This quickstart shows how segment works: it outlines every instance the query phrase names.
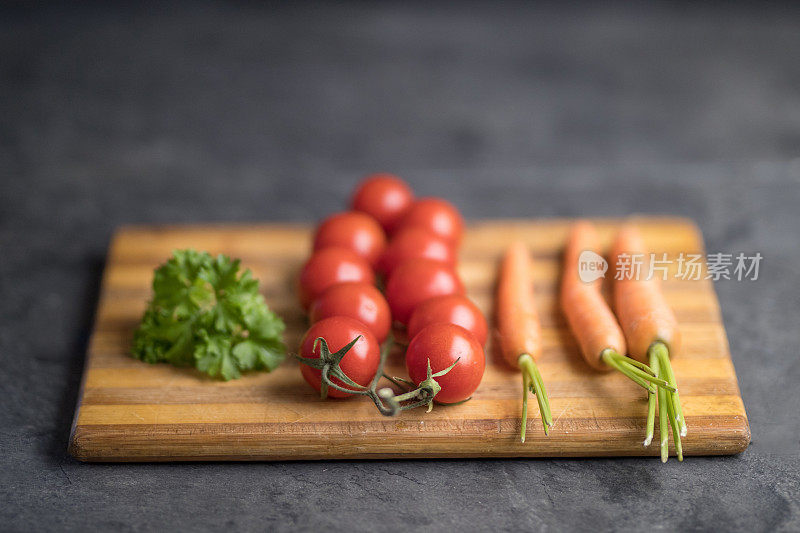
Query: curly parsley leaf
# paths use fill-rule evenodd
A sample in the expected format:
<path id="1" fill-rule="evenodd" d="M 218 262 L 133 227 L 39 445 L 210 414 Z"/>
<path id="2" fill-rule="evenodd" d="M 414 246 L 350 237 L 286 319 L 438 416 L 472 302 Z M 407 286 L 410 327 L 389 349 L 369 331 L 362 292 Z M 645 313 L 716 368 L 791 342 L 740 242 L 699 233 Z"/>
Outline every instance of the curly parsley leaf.
<path id="1" fill-rule="evenodd" d="M 212 258 L 209 254 L 188 250 L 173 251 L 173 257 L 154 272 L 153 296 L 134 335 L 132 351 L 134 357 L 149 363 L 166 362 L 182 366 L 193 366 L 205 373 L 227 380 L 240 377 L 242 372 L 250 370 L 274 370 L 286 357 L 286 348 L 281 339 L 285 324 L 276 314 L 269 310 L 250 271 L 245 269 L 240 275 L 240 261 L 222 255 Z"/>

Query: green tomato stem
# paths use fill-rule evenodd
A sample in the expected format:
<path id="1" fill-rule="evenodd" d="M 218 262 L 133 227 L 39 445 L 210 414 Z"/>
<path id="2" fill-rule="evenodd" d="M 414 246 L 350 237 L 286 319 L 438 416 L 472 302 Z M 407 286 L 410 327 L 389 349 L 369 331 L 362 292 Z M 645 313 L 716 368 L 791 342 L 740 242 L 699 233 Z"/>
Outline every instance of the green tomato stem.
<path id="1" fill-rule="evenodd" d="M 392 377 L 384 372 L 382 375 L 383 378 L 387 380 L 395 386 L 402 390 L 407 391 L 410 389 L 409 385 L 413 386 L 413 383 L 407 381 L 401 378 Z"/>
<path id="2" fill-rule="evenodd" d="M 384 374 L 384 368 L 393 340 L 389 338 L 381 348 L 378 368 L 367 388 L 353 381 L 340 367 L 340 363 L 348 351 L 353 347 L 360 337 L 359 336 L 335 353 L 330 352 L 328 345 L 324 338 L 315 338 L 314 349 L 319 348 L 320 358 L 307 358 L 295 355 L 300 362 L 319 370 L 321 374 L 320 395 L 322 399 L 326 399 L 330 388 L 350 394 L 368 396 L 383 416 L 394 416 L 403 410 L 426 406 L 430 412 L 435 397 L 441 389 L 435 378 L 445 375 L 459 363 L 458 359 L 446 369 L 433 373 L 428 360 L 427 377 L 414 390 L 410 390 Z M 392 383 L 406 391 L 397 396 L 392 389 L 386 388 L 378 390 L 377 386 L 382 377 L 386 377 Z M 337 384 L 333 379 L 340 381 L 344 386 Z"/>

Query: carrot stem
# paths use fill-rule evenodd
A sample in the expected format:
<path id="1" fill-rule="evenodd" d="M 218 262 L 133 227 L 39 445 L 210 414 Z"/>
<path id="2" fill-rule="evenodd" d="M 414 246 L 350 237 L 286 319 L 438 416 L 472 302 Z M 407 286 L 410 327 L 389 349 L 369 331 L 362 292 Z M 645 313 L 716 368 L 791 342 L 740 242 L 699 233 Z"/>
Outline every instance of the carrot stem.
<path id="1" fill-rule="evenodd" d="M 670 363 L 668 347 L 661 341 L 652 344 L 648 351 L 650 361 L 657 374 L 662 375 L 675 390 L 674 391 L 659 389 L 658 398 L 659 423 L 660 427 L 662 461 L 666 461 L 669 432 L 670 425 L 678 459 L 682 461 L 683 457 L 681 437 L 686 435 L 686 426 L 677 392 L 677 386 L 675 376 Z M 650 415 L 648 411 L 648 433 L 650 429 Z M 655 408 L 649 404 L 649 410 Z"/>
<path id="2" fill-rule="evenodd" d="M 522 393 L 522 404 L 521 427 L 520 437 L 523 444 L 525 442 L 527 425 L 528 405 L 528 391 L 530 387 L 530 375 L 526 372 L 522 372 L 522 379 L 523 384 Z"/>
<path id="3" fill-rule="evenodd" d="M 665 409 L 666 401 L 666 392 L 663 388 L 658 390 L 659 416 L 660 450 L 661 454 L 661 459 L 663 463 L 667 462 L 669 454 L 668 445 L 669 426 L 667 409 Z"/>
<path id="4" fill-rule="evenodd" d="M 548 435 L 550 428 L 553 424 L 549 401 L 544 383 L 536 365 L 532 357 L 528 354 L 519 355 L 518 364 L 523 376 L 523 405 L 521 421 L 521 442 L 525 442 L 528 406 L 528 391 L 532 392 L 536 397 L 538 403 L 545 434 Z"/>
<path id="5" fill-rule="evenodd" d="M 650 445 L 652 441 L 654 433 L 655 417 L 655 413 L 657 401 L 657 394 L 652 392 L 648 393 L 648 411 L 646 427 L 646 435 L 643 444 L 646 447 Z M 650 367 L 655 372 L 656 376 L 660 372 L 658 358 L 653 352 L 649 356 Z"/>
<path id="6" fill-rule="evenodd" d="M 679 432 L 679 425 L 675 423 L 676 417 L 673 400 L 669 397 L 671 393 L 665 392 L 667 412 L 669 416 L 672 433 L 676 451 L 676 454 L 679 461 L 683 461 L 683 457 L 681 440 Z"/>
<path id="7" fill-rule="evenodd" d="M 647 365 L 630 357 L 622 356 L 626 363 L 634 366 L 642 370 L 652 376 L 656 376 L 655 375 L 654 371 Z"/>
<path id="8" fill-rule="evenodd" d="M 653 345 L 652 349 L 656 354 L 664 371 L 664 375 L 668 382 L 677 389 L 676 379 L 670 361 L 668 349 L 664 343 L 658 342 Z M 675 390 L 670 399 L 672 401 L 675 414 L 675 418 L 680 431 L 680 436 L 685 437 L 687 433 L 687 428 L 680 401 L 677 390 Z"/>
<path id="9" fill-rule="evenodd" d="M 544 418 L 545 422 L 544 428 L 545 434 L 549 434 L 549 429 L 553 424 L 549 401 L 543 379 L 535 364 L 533 368 L 534 372 L 534 389 L 532 391 L 536 396 L 540 409 L 540 412 L 544 413 Z"/>
<path id="10" fill-rule="evenodd" d="M 672 393 L 675 389 L 666 380 L 653 376 L 642 371 L 635 367 L 630 366 L 628 362 L 623 360 L 618 363 L 627 371 L 638 377 L 655 385 L 666 389 Z"/>
<path id="11" fill-rule="evenodd" d="M 639 377 L 631 373 L 628 373 L 622 366 L 622 365 L 612 358 L 607 358 L 606 362 L 610 367 L 618 371 L 630 379 L 635 383 L 645 389 L 649 392 L 655 392 L 655 389 L 645 381 Z"/>
<path id="12" fill-rule="evenodd" d="M 650 392 L 655 392 L 651 385 L 648 385 L 648 382 L 659 387 L 665 388 L 674 393 L 675 388 L 666 380 L 656 376 L 651 368 L 644 364 L 622 355 L 608 348 L 602 353 L 601 357 L 604 362 L 616 369 L 641 386 Z"/>

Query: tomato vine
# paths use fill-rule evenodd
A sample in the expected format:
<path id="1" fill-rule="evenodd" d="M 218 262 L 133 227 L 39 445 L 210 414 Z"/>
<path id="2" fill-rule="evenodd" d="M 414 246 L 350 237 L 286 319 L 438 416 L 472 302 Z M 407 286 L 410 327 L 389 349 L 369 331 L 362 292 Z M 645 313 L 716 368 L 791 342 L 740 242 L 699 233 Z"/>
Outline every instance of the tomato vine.
<path id="1" fill-rule="evenodd" d="M 413 389 L 397 394 L 389 387 L 377 389 L 381 378 L 385 378 L 395 385 L 402 388 L 405 383 L 413 385 L 413 383 L 386 375 L 383 370 L 393 341 L 391 337 L 385 342 L 381 350 L 378 368 L 368 387 L 363 386 L 351 380 L 340 367 L 340 362 L 361 337 L 360 335 L 336 352 L 331 352 L 326 340 L 320 336 L 314 340 L 314 350 L 319 349 L 319 358 L 308 358 L 295 354 L 295 359 L 321 372 L 320 396 L 327 399 L 329 387 L 349 394 L 366 396 L 371 399 L 380 413 L 385 416 L 395 416 L 402 411 L 427 406 L 428 413 L 432 410 L 434 397 L 440 392 L 441 388 L 435 378 L 445 375 L 458 364 L 458 359 L 446 369 L 433 373 L 429 361 L 427 367 L 427 377 Z M 338 385 L 333 379 L 340 380 L 345 386 Z"/>

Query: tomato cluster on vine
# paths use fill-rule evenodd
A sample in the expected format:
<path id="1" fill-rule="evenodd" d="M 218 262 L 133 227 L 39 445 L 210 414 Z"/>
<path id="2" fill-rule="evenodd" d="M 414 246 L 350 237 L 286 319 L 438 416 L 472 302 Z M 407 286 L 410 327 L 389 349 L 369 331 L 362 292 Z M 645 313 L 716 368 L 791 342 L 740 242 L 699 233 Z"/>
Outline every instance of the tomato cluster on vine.
<path id="1" fill-rule="evenodd" d="M 321 222 L 314 233 L 312 254 L 300 272 L 298 297 L 312 324 L 302 339 L 299 355 L 306 360 L 320 359 L 322 348 L 317 339 L 326 339 L 325 353 L 338 352 L 357 339 L 338 364 L 342 372 L 353 382 L 349 385 L 338 378 L 329 378 L 335 387 L 326 391 L 328 396 L 341 397 L 369 386 L 380 370 L 381 353 L 380 346 L 390 335 L 393 324 L 407 330 L 410 341 L 406 351 L 406 367 L 412 382 L 418 386 L 435 374 L 437 383 L 436 402 L 457 403 L 470 398 L 480 383 L 485 367 L 484 345 L 487 337 L 486 320 L 478 307 L 465 296 L 464 286 L 456 270 L 458 252 L 464 229 L 463 217 L 454 206 L 441 198 L 416 198 L 409 185 L 396 176 L 384 173 L 367 176 L 354 190 L 349 210 L 332 215 Z M 318 391 L 323 385 L 322 370 L 302 364 L 302 374 L 308 383 Z M 383 295 L 376 286 L 378 281 L 385 288 Z"/>

